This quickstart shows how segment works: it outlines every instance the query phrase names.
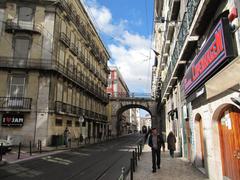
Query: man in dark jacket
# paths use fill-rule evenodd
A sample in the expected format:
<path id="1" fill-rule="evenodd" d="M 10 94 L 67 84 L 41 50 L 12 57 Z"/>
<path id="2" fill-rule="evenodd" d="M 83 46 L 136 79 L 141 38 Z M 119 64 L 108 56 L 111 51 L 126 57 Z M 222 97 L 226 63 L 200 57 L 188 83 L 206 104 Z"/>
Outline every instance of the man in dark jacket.
<path id="1" fill-rule="evenodd" d="M 163 146 L 163 151 L 165 151 L 165 147 L 164 140 L 162 134 L 158 134 L 156 128 L 152 128 L 152 133 L 149 137 L 148 145 L 151 147 L 152 151 L 152 167 L 153 171 L 151 172 L 155 173 L 156 171 L 156 156 L 157 158 L 157 163 L 158 169 L 160 169 L 161 153 L 160 155 L 161 150 L 161 146 Z"/>

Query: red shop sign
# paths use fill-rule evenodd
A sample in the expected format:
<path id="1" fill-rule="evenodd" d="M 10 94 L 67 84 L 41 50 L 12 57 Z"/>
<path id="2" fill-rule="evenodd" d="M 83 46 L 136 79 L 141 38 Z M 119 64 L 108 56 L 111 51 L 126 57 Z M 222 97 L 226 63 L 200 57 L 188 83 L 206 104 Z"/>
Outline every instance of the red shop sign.
<path id="1" fill-rule="evenodd" d="M 213 31 L 204 45 L 201 49 L 199 53 L 197 54 L 188 68 L 183 79 L 183 83 L 185 94 L 188 95 L 195 89 L 197 88 L 205 82 L 214 74 L 227 63 L 229 58 L 234 56 L 232 39 L 230 30 L 229 26 L 229 22 L 227 18 L 221 18 L 220 20 L 215 27 Z"/>

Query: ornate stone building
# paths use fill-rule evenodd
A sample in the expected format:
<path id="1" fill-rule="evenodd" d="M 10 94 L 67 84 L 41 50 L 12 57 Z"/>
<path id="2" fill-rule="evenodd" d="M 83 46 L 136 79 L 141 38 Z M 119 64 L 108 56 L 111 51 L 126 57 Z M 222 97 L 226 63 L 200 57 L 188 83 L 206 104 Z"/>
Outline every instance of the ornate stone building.
<path id="1" fill-rule="evenodd" d="M 108 123 L 106 113 L 106 106 L 108 102 L 108 97 L 106 91 L 109 70 L 107 66 L 109 55 L 86 11 L 79 0 L 73 0 L 69 1 L 63 0 L 45 0 L 41 1 L 19 0 L 0 1 L 0 102 L 0 137 L 11 136 L 16 143 L 21 141 L 26 144 L 30 141 L 42 140 L 44 146 L 51 144 L 52 136 L 59 135 L 59 139 L 67 126 L 70 131 L 72 139 L 79 138 L 81 133 L 84 138 L 96 136 L 100 130 L 104 136 L 108 128 Z"/>

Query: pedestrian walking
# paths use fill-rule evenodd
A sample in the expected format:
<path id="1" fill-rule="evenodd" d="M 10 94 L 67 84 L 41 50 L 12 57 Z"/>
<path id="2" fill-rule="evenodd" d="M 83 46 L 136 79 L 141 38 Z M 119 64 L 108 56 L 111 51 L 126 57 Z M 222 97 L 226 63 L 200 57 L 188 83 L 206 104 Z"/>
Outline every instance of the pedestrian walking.
<path id="1" fill-rule="evenodd" d="M 67 127 L 66 127 L 64 131 L 64 143 L 67 148 L 68 146 L 68 144 L 70 136 L 70 132 Z"/>
<path id="2" fill-rule="evenodd" d="M 155 173 L 156 171 L 156 164 L 159 170 L 160 169 L 161 157 L 161 146 L 163 147 L 163 151 L 165 151 L 165 146 L 163 136 L 161 132 L 159 135 L 156 128 L 152 128 L 152 131 L 150 136 L 149 137 L 148 144 L 151 148 L 152 152 L 152 170 L 153 168 L 152 172 Z M 157 163 L 156 161 L 157 159 Z"/>
<path id="3" fill-rule="evenodd" d="M 170 153 L 170 155 L 173 159 L 174 157 L 174 152 L 176 149 L 176 144 L 175 146 L 176 140 L 174 133 L 171 131 L 168 135 L 167 137 L 168 149 Z"/>

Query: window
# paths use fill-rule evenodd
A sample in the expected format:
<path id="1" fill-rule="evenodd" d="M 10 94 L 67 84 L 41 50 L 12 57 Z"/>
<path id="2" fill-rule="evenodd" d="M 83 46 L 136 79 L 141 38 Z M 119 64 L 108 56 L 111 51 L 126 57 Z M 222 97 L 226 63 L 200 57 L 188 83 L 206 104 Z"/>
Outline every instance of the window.
<path id="1" fill-rule="evenodd" d="M 65 65 L 64 61 L 65 63 L 65 50 L 63 46 L 60 46 L 59 53 L 59 60 L 60 64 L 64 66 Z"/>
<path id="2" fill-rule="evenodd" d="M 62 101 L 63 93 L 63 87 L 62 82 L 58 82 L 57 85 L 57 99 L 58 101 Z"/>
<path id="3" fill-rule="evenodd" d="M 55 125 L 58 126 L 62 126 L 62 119 L 56 119 L 55 121 Z"/>
<path id="4" fill-rule="evenodd" d="M 19 7 L 18 18 L 19 21 L 23 21 L 32 22 L 33 17 L 34 13 L 33 8 L 29 7 Z"/>
<path id="5" fill-rule="evenodd" d="M 86 127 L 86 123 L 85 120 L 82 124 L 82 127 Z"/>
<path id="6" fill-rule="evenodd" d="M 75 127 L 80 127 L 80 122 L 79 121 L 75 121 Z"/>
<path id="7" fill-rule="evenodd" d="M 15 37 L 14 42 L 14 58 L 18 58 L 20 64 L 23 61 L 21 60 L 26 60 L 28 57 L 30 46 L 30 39 L 26 37 Z"/>
<path id="8" fill-rule="evenodd" d="M 24 97 L 25 85 L 25 77 L 23 76 L 17 75 L 13 75 L 10 77 L 10 81 L 9 85 L 10 83 L 9 92 L 9 96 L 12 97 Z"/>
<path id="9" fill-rule="evenodd" d="M 65 33 L 65 35 L 67 31 L 67 27 L 65 22 L 63 21 L 62 20 L 61 27 L 61 32 Z"/>
<path id="10" fill-rule="evenodd" d="M 72 127 L 72 121 L 71 120 L 67 120 L 67 127 Z"/>

